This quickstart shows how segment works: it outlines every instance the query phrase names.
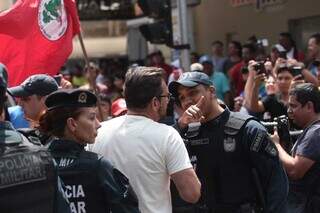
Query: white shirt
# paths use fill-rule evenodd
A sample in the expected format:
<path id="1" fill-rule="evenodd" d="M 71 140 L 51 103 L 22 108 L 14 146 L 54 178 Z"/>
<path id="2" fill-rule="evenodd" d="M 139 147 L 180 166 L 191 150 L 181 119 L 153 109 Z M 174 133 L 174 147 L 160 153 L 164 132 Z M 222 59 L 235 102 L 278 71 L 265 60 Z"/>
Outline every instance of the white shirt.
<path id="1" fill-rule="evenodd" d="M 291 48 L 290 51 L 288 51 L 286 55 L 288 59 L 294 59 L 294 48 Z"/>
<path id="2" fill-rule="evenodd" d="M 182 139 L 177 131 L 173 128 L 164 124 L 158 123 L 146 117 L 130 115 L 125 115 L 120 117 L 104 122 L 98 131 L 98 135 L 96 139 L 96 143 L 92 146 L 92 151 L 103 155 L 113 163 L 116 168 L 117 168 L 129 178 L 129 181 L 138 197 L 139 203 L 139 208 L 142 213 L 168 213 L 172 212 L 170 189 L 170 175 L 188 168 L 192 167 L 189 159 L 188 154 Z"/>

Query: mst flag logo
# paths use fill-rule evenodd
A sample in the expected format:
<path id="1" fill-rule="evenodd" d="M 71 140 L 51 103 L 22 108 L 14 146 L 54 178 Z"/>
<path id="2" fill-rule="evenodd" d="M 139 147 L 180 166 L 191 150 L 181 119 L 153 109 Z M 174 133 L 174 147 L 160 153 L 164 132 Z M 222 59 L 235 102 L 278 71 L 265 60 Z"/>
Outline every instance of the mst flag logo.
<path id="1" fill-rule="evenodd" d="M 41 31 L 44 36 L 48 39 L 52 41 L 53 41 L 57 40 L 63 36 L 66 31 L 68 25 L 66 12 L 65 10 L 64 1 L 62 0 L 42 0 L 39 7 L 38 16 L 38 23 Z"/>

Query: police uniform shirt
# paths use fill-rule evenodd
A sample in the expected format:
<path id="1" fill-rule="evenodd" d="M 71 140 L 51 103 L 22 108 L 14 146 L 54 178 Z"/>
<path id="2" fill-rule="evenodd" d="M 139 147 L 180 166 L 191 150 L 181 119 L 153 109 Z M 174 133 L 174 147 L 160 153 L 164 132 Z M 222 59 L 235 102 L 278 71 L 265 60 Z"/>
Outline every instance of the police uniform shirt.
<path id="1" fill-rule="evenodd" d="M 265 198 L 267 202 L 267 209 L 271 212 L 282 212 L 287 192 L 287 179 L 278 157 L 276 148 L 270 140 L 264 127 L 254 120 L 250 120 L 242 129 L 236 137 L 231 137 L 225 134 L 224 129 L 230 115 L 230 111 L 226 108 L 223 113 L 214 119 L 202 124 L 200 128 L 197 136 L 189 138 L 184 137 L 191 159 L 194 163 L 195 170 L 202 184 L 202 199 L 205 199 L 208 206 L 217 205 L 222 205 L 222 209 L 225 204 L 234 204 L 238 205 L 247 202 L 257 202 L 256 189 L 253 184 L 252 167 L 257 169 L 262 186 L 266 193 Z"/>
<path id="2" fill-rule="evenodd" d="M 49 212 L 70 213 L 70 209 L 66 199 L 63 195 L 63 193 L 60 180 L 57 178 L 53 161 L 51 155 L 44 149 L 29 142 L 27 138 L 13 128 L 12 123 L 4 121 L 6 122 L 0 122 L 0 145 L 1 149 L 0 158 L 0 201 L 1 211 L 6 212 Z M 22 190 L 24 194 L 20 194 Z"/>
<path id="3" fill-rule="evenodd" d="M 111 211 L 116 213 L 121 212 L 138 212 L 136 199 L 134 195 L 130 190 L 128 180 L 106 160 L 94 153 L 90 152 L 84 150 L 84 146 L 73 141 L 61 140 L 55 140 L 50 143 L 49 149 L 56 161 L 59 170 L 58 174 L 62 179 L 65 185 L 65 193 L 70 203 L 71 212 L 76 213 L 91 213 L 107 212 Z"/>

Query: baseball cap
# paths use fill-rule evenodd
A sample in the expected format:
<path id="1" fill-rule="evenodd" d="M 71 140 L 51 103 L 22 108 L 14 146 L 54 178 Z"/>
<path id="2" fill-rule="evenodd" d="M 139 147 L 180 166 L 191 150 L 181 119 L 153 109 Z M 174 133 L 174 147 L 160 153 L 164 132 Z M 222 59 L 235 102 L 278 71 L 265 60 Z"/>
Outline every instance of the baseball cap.
<path id="1" fill-rule="evenodd" d="M 7 72 L 5 65 L 4 66 L 1 62 L 0 64 L 0 87 L 7 88 L 8 75 Z"/>
<path id="2" fill-rule="evenodd" d="M 190 69 L 192 72 L 199 71 L 197 72 L 202 72 L 203 70 L 203 65 L 199 63 L 194 63 L 192 64 L 191 64 Z"/>
<path id="3" fill-rule="evenodd" d="M 44 74 L 37 74 L 29 77 L 21 84 L 19 86 L 8 88 L 9 91 L 12 96 L 19 97 L 25 97 L 33 95 L 45 96 L 57 90 L 58 90 L 58 85 L 54 79 L 54 78 L 48 75 Z"/>
<path id="4" fill-rule="evenodd" d="M 127 109 L 125 99 L 121 98 L 118 99 L 112 103 L 111 110 L 112 115 L 114 116 L 118 116 L 123 113 L 127 111 Z"/>
<path id="5" fill-rule="evenodd" d="M 187 87 L 194 87 L 200 85 L 200 84 L 209 86 L 213 85 L 213 84 L 209 77 L 205 73 L 199 72 L 184 72 L 177 81 L 174 81 L 169 84 L 169 90 L 171 94 L 175 97 L 177 97 L 177 87 L 181 85 Z"/>
<path id="6" fill-rule="evenodd" d="M 208 55 L 204 55 L 200 57 L 199 62 L 199 63 L 203 64 L 206 63 L 213 64 L 213 62 L 210 56 Z"/>

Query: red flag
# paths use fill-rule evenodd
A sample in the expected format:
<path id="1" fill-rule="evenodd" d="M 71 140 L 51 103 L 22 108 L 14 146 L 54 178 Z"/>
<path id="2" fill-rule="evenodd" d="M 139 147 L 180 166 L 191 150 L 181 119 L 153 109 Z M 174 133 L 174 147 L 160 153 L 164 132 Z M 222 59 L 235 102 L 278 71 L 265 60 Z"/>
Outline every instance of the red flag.
<path id="1" fill-rule="evenodd" d="M 9 86 L 14 86 L 18 85 L 30 75 L 42 73 L 53 75 L 57 74 L 61 67 L 65 62 L 72 51 L 72 40 L 75 34 L 79 33 L 80 29 L 80 25 L 76 7 L 75 0 L 19 0 L 8 10 L 0 13 L 0 62 L 6 65 L 8 69 L 9 79 Z"/>

